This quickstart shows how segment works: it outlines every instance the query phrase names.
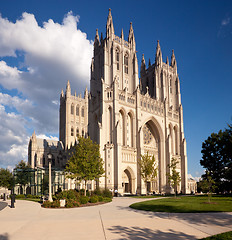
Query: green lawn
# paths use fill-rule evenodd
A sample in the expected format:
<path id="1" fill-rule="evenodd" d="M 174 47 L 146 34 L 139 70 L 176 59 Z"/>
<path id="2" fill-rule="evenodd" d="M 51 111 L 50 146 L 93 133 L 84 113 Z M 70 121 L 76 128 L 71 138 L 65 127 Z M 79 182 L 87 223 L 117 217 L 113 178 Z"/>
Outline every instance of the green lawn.
<path id="1" fill-rule="evenodd" d="M 127 197 L 138 198 L 157 198 L 164 197 L 166 196 L 158 195 L 142 195 L 144 196 L 137 195 L 133 196 L 132 194 L 132 196 L 128 195 Z"/>
<path id="2" fill-rule="evenodd" d="M 231 240 L 232 238 L 232 231 L 228 232 L 220 234 L 215 235 L 210 237 L 204 238 L 201 240 Z"/>
<path id="3" fill-rule="evenodd" d="M 211 204 L 207 204 L 208 198 L 207 196 L 178 196 L 178 198 L 173 198 L 175 197 L 153 200 L 131 204 L 130 207 L 135 209 L 148 211 L 159 212 L 185 213 L 204 212 L 232 212 L 232 197 L 230 196 L 223 196 L 217 195 L 219 196 L 212 196 L 211 200 Z"/>

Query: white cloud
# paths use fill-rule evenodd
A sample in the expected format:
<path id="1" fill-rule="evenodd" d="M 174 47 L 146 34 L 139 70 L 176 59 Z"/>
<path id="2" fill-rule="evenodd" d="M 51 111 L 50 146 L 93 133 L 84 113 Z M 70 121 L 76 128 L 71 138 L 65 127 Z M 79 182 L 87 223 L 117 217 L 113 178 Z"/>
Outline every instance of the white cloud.
<path id="1" fill-rule="evenodd" d="M 188 179 L 193 179 L 198 182 L 199 181 L 201 177 L 194 177 L 190 174 L 187 175 Z"/>
<path id="2" fill-rule="evenodd" d="M 225 26 L 229 24 L 230 22 L 230 17 L 226 17 L 228 18 L 223 19 L 221 23 L 222 26 Z"/>
<path id="3" fill-rule="evenodd" d="M 79 16 L 74 16 L 70 11 L 64 18 L 62 23 L 56 23 L 51 19 L 39 26 L 34 15 L 27 13 L 23 13 L 21 18 L 14 22 L 0 16 L 0 57 L 3 57 L 0 63 L 0 85 L 9 90 L 16 89 L 20 95 L 18 96 L 12 96 L 8 94 L 0 93 L 0 140 L 5 143 L 0 145 L 0 165 L 10 166 L 22 159 L 26 160 L 27 148 L 30 132 L 29 134 L 28 129 L 34 129 L 41 137 L 43 133 L 51 139 L 58 133 L 59 109 L 59 96 L 62 88 L 66 86 L 67 80 L 70 80 L 72 89 L 78 92 L 83 92 L 85 87 L 89 85 L 90 73 L 90 67 L 93 50 L 92 41 L 88 40 L 86 34 L 77 28 L 79 20 Z M 10 65 L 6 56 L 15 60 L 15 63 Z"/>

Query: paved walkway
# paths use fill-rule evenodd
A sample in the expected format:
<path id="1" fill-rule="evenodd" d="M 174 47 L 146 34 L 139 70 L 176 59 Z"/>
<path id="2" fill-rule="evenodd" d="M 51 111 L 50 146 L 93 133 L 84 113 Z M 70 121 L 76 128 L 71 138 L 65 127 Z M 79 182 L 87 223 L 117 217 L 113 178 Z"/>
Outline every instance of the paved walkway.
<path id="1" fill-rule="evenodd" d="M 69 209 L 45 209 L 40 207 L 40 205 L 34 202 L 17 200 L 15 210 L 7 207 L 0 211 L 0 240 L 69 240 L 74 239 L 79 240 L 86 239 L 90 240 L 133 239 L 131 240 L 140 239 L 144 240 L 151 239 L 159 239 L 163 240 L 168 239 L 197 239 L 223 232 L 232 231 L 232 213 L 207 213 L 189 214 L 181 213 L 177 214 L 163 213 L 155 213 L 133 210 L 128 207 L 131 203 L 142 201 L 141 199 L 129 198 L 114 198 L 113 202 L 97 206 Z"/>

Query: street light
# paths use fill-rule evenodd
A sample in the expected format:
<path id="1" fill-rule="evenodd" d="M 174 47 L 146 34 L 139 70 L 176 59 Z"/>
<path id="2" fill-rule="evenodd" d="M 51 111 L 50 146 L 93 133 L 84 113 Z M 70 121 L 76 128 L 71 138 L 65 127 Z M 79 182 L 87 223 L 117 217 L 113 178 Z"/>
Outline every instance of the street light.
<path id="1" fill-rule="evenodd" d="M 53 202 L 52 195 L 52 191 L 50 190 L 52 190 L 51 175 L 51 169 L 52 155 L 50 151 L 49 152 L 47 156 L 48 157 L 49 169 L 49 196 L 48 200 L 49 202 Z"/>

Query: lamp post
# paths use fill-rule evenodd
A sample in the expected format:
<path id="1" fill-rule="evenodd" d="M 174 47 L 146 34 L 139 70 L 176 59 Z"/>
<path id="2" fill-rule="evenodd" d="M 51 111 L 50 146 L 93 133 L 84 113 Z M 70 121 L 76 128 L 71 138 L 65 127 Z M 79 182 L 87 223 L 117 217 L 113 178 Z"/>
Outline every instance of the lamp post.
<path id="1" fill-rule="evenodd" d="M 51 174 L 51 166 L 52 158 L 52 154 L 49 152 L 47 156 L 48 157 L 49 169 L 49 196 L 48 201 L 51 202 L 53 201 L 52 196 L 52 189 Z"/>

